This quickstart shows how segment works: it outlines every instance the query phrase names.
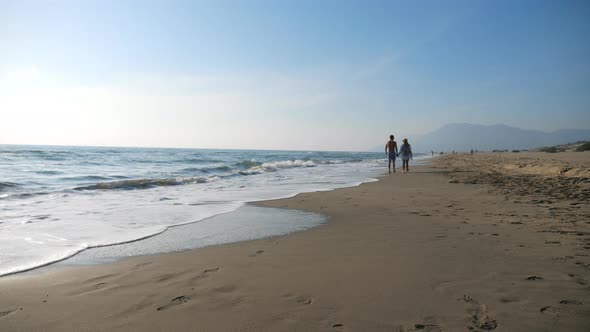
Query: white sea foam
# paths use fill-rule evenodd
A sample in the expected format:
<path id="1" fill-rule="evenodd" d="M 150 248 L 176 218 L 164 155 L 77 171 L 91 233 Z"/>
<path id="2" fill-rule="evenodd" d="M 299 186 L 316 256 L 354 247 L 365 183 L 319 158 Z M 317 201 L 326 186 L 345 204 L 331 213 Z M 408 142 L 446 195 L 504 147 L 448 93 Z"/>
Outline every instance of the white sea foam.
<path id="1" fill-rule="evenodd" d="M 293 196 L 298 193 L 325 190 L 355 185 L 369 181 L 384 170 L 384 159 L 376 162 L 374 156 L 342 153 L 207 151 L 198 150 L 66 148 L 59 151 L 43 151 L 39 148 L 3 151 L 0 145 L 0 152 L 11 159 L 0 159 L 0 176 L 3 180 L 3 191 L 0 197 L 0 275 L 31 269 L 70 257 L 86 249 L 133 241 L 159 234 L 172 226 L 196 222 L 217 215 L 236 210 L 247 202 Z M 223 241 L 243 240 L 244 234 L 232 233 L 231 226 Z M 190 175 L 205 168 L 207 174 L 196 176 Z M 247 234 L 265 234 L 252 228 Z M 273 229 L 278 234 L 282 234 L 280 229 Z M 60 160 L 51 157 L 54 152 Z M 23 163 L 14 163 L 20 157 Z"/>
<path id="2" fill-rule="evenodd" d="M 318 165 L 314 162 L 309 160 L 282 160 L 284 161 L 269 162 L 258 165 L 253 166 L 245 170 L 239 172 L 240 174 L 245 175 L 253 175 L 265 173 L 270 172 L 274 172 L 281 169 L 295 168 L 304 167 L 314 167 Z"/>

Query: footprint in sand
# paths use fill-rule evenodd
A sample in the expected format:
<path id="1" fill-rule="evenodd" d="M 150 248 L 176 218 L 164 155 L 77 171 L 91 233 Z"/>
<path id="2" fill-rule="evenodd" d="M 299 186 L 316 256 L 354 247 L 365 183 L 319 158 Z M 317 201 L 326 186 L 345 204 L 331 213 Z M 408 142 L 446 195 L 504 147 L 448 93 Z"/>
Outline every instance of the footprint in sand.
<path id="1" fill-rule="evenodd" d="M 167 273 L 159 276 L 156 282 L 161 283 L 161 282 L 165 282 L 175 277 L 177 275 L 173 273 Z"/>
<path id="2" fill-rule="evenodd" d="M 314 303 L 314 299 L 311 297 L 303 295 L 295 296 L 297 295 L 290 293 L 288 293 L 281 296 L 286 299 L 287 299 L 287 301 L 291 302 L 293 301 L 299 304 L 304 305 L 309 305 Z"/>
<path id="3" fill-rule="evenodd" d="M 483 330 L 489 331 L 490 330 L 494 330 L 498 325 L 497 321 L 489 318 L 488 315 L 486 306 L 482 304 L 477 311 L 472 317 L 472 322 L 476 328 Z"/>
<path id="4" fill-rule="evenodd" d="M 305 305 L 309 305 L 313 303 L 313 298 L 302 296 L 300 296 L 296 298 L 297 303 Z"/>
<path id="5" fill-rule="evenodd" d="M 110 285 L 105 282 L 99 282 L 99 283 L 88 285 L 83 287 L 79 289 L 68 293 L 68 295 L 77 296 L 105 290 L 112 288 L 116 286 L 115 284 Z"/>
<path id="6" fill-rule="evenodd" d="M 238 287 L 234 285 L 223 285 L 223 286 L 215 288 L 214 289 L 216 292 L 221 293 L 230 293 L 235 291 Z"/>
<path id="7" fill-rule="evenodd" d="M 140 269 L 144 267 L 152 264 L 152 262 L 143 262 L 145 263 L 141 263 L 136 265 L 132 268 L 132 270 L 136 270 Z"/>
<path id="8" fill-rule="evenodd" d="M 185 303 L 189 301 L 190 299 L 190 297 L 182 295 L 183 296 L 179 296 L 171 300 L 170 303 L 164 306 L 158 307 L 156 310 L 158 311 L 165 310 L 171 307 Z"/>
<path id="9" fill-rule="evenodd" d="M 514 296 L 505 296 L 501 298 L 500 297 L 500 302 L 505 303 L 511 303 L 518 302 L 519 300 L 519 298 Z"/>
<path id="10" fill-rule="evenodd" d="M 417 330 L 428 332 L 442 332 L 443 330 L 442 328 L 437 325 L 427 324 L 415 324 L 414 327 Z"/>
<path id="11" fill-rule="evenodd" d="M 2 318 L 16 312 L 18 310 L 16 309 L 8 309 L 10 310 L 6 310 L 0 311 L 0 318 Z M 22 310 L 22 308 L 19 309 Z"/>
<path id="12" fill-rule="evenodd" d="M 114 274 L 107 274 L 96 277 L 91 278 L 86 280 L 85 282 L 88 283 L 92 283 L 105 280 L 115 276 L 118 275 L 113 273 Z"/>
<path id="13" fill-rule="evenodd" d="M 546 314 L 550 314 L 559 315 L 559 312 L 558 308 L 551 306 L 545 306 L 539 309 L 540 312 Z"/>
<path id="14" fill-rule="evenodd" d="M 486 304 L 481 304 L 476 300 L 472 298 L 468 295 L 464 295 L 462 299 L 464 302 L 471 305 L 470 309 L 467 311 L 471 314 L 472 326 L 468 326 L 469 330 L 483 330 L 488 331 L 496 329 L 498 327 L 498 323 L 495 319 L 491 319 L 488 314 Z"/>
<path id="15" fill-rule="evenodd" d="M 254 257 L 260 255 L 264 253 L 264 250 L 259 250 L 254 253 L 249 255 L 249 257 Z"/>
<path id="16" fill-rule="evenodd" d="M 210 273 L 213 273 L 218 271 L 221 269 L 218 267 L 214 267 L 216 268 L 206 269 L 201 273 L 196 275 L 189 280 L 190 283 L 196 282 L 208 277 Z"/>

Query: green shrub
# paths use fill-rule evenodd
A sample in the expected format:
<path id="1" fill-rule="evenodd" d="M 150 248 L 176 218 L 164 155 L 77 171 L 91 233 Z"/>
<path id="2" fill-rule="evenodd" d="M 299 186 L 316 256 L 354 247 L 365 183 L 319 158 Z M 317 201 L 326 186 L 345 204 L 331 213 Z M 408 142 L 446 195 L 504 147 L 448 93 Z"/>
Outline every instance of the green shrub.
<path id="1" fill-rule="evenodd" d="M 558 152 L 558 149 L 555 147 L 544 147 L 540 149 L 541 152 L 554 153 Z"/>
<path id="2" fill-rule="evenodd" d="M 586 151 L 590 150 L 590 141 L 588 141 L 581 145 L 582 146 L 577 147 L 575 151 L 577 152 Z"/>

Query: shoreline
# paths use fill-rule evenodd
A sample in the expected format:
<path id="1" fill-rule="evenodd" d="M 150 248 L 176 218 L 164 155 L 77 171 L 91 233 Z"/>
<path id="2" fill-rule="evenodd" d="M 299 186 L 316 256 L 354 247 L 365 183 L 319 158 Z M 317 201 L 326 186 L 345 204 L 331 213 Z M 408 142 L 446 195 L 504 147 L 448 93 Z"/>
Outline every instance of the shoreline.
<path id="1" fill-rule="evenodd" d="M 63 260 L 26 271 L 18 272 L 1 276 L 0 279 L 6 277 L 16 278 L 40 275 L 49 271 L 58 271 L 62 269 L 111 264 L 129 259 L 178 253 L 210 247 L 272 238 L 309 230 L 316 227 L 320 227 L 329 222 L 329 218 L 323 215 L 296 210 L 291 210 L 276 208 L 260 207 L 253 203 L 247 203 L 237 210 L 221 214 L 191 223 L 171 226 L 167 230 L 152 236 L 133 241 L 104 246 L 88 248 Z M 250 226 L 262 228 L 266 233 L 262 236 L 248 237 L 243 235 L 231 240 L 223 239 L 215 240 L 215 233 L 211 234 L 199 227 L 207 223 L 217 226 L 221 223 L 232 226 L 239 225 L 242 229 Z M 264 230 L 264 226 L 257 226 L 252 223 L 267 223 L 273 218 L 285 222 L 298 224 L 297 227 L 286 228 L 278 230 Z M 201 240 L 206 239 L 198 244 L 194 236 L 183 238 L 178 234 L 198 234 Z M 155 245 L 167 245 L 167 247 L 160 249 Z M 156 244 L 147 244 L 152 241 Z"/>
<path id="2" fill-rule="evenodd" d="M 0 255 L 0 275 L 31 269 L 64 259 L 87 249 L 139 240 L 164 231 L 168 226 L 190 223 L 212 216 L 236 210 L 246 202 L 288 197 L 298 193 L 356 185 L 372 177 L 381 169 L 375 159 L 376 153 L 278 152 L 251 151 L 247 154 L 221 150 L 214 153 L 204 153 L 197 151 L 165 151 L 94 149 L 19 149 L 15 148 L 4 151 L 6 156 L 15 160 L 9 166 L 2 201 L 6 219 L 0 226 L 5 236 L 4 250 Z M 106 164 L 85 161 L 88 157 L 109 160 Z M 155 164 L 160 165 L 158 173 L 150 173 Z M 33 168 L 27 167 L 29 160 Z M 28 176 L 31 181 L 23 181 Z M 84 188 L 93 190 L 73 190 Z"/>
<path id="3" fill-rule="evenodd" d="M 519 203 L 490 191 L 490 184 L 453 182 L 453 165 L 413 166 L 411 172 L 382 176 L 379 181 L 330 191 L 300 194 L 291 198 L 259 202 L 254 205 L 322 213 L 330 216 L 330 222 L 321 227 L 275 237 L 208 247 L 176 253 L 130 258 L 110 264 L 69 268 L 24 278 L 0 279 L 0 326 L 12 330 L 58 330 L 75 326 L 85 326 L 87 330 L 124 329 L 167 330 L 171 329 L 230 330 L 429 330 L 496 329 L 500 331 L 531 331 L 551 325 L 560 330 L 573 331 L 590 326 L 586 314 L 590 312 L 587 287 L 590 276 L 587 254 L 567 235 L 541 232 L 543 224 L 533 222 L 547 212 L 537 204 Z"/>
<path id="4" fill-rule="evenodd" d="M 258 206 L 258 203 L 267 201 L 267 199 L 243 202 L 240 206 L 233 210 L 213 215 L 199 220 L 166 226 L 164 229 L 156 233 L 147 235 L 142 237 L 126 241 L 101 245 L 87 247 L 65 257 L 44 263 L 33 267 L 21 269 L 5 273 L 0 273 L 0 278 L 11 277 L 16 277 L 20 275 L 25 275 L 31 273 L 39 273 L 35 271 L 50 268 L 57 268 L 52 266 L 61 264 L 70 260 L 90 250 L 124 245 L 142 241 L 155 237 L 163 235 L 173 228 L 187 226 L 198 223 L 229 214 L 233 214 L 237 212 L 241 209 L 247 206 Z M 359 183 L 354 183 L 353 185 L 328 189 L 319 189 L 310 192 L 322 192 L 354 187 L 367 183 L 376 182 L 381 175 L 367 178 Z M 279 200 L 292 198 L 309 192 L 300 192 L 270 199 L 271 200 Z M 240 240 L 220 243 L 211 245 L 223 245 L 228 243 L 241 242 L 250 240 Z M 177 251 L 164 251 L 151 254 L 154 255 L 176 252 Z M 193 248 L 184 249 L 189 250 L 202 248 L 200 245 Z M 270 235 L 268 237 L 286 235 L 284 234 L 276 235 Z M 256 239 L 261 239 L 268 236 L 264 236 Z M 90 265 L 95 265 L 91 263 Z"/>
<path id="5" fill-rule="evenodd" d="M 364 181 L 350 186 L 340 187 L 329 189 L 297 193 L 275 198 L 246 202 L 234 210 L 218 214 L 194 221 L 166 226 L 162 231 L 139 238 L 127 241 L 103 245 L 91 246 L 80 250 L 68 256 L 33 267 L 11 272 L 0 274 L 0 279 L 10 277 L 25 277 L 29 274 L 33 274 L 44 273 L 45 268 L 56 269 L 70 266 L 69 261 L 86 252 L 97 249 L 122 246 L 151 239 L 163 235 L 171 229 L 189 226 L 221 217 L 238 213 L 240 209 L 250 206 L 257 207 L 262 207 L 261 204 L 267 201 L 290 199 L 302 194 L 325 192 L 341 189 L 352 188 L 368 183 L 377 182 L 385 174 L 374 177 L 368 178 Z M 197 246 L 190 248 L 183 249 L 180 251 L 164 251 L 152 253 L 147 255 L 157 255 L 199 249 L 210 246 L 223 245 L 237 243 L 287 235 L 293 232 L 307 231 L 308 229 L 302 229 L 280 234 L 264 236 L 251 239 L 217 243 L 204 246 Z M 119 257 L 112 261 L 107 262 L 102 264 L 108 264 L 124 259 L 135 257 L 141 257 L 146 255 L 138 255 Z M 80 266 L 101 264 L 102 263 L 89 263 L 87 264 L 74 264 Z M 317 214 L 321 216 L 328 221 L 330 217 Z M 284 209 L 291 211 L 304 211 L 293 209 Z M 321 226 L 322 223 L 312 228 Z M 268 208 L 271 209 L 282 209 L 280 208 Z"/>

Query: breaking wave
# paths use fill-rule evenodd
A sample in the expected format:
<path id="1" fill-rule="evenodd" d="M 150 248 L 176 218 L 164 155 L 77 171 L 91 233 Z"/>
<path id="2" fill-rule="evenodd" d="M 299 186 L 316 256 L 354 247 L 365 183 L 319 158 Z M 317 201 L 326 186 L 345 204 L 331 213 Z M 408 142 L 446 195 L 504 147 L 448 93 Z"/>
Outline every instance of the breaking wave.
<path id="1" fill-rule="evenodd" d="M 203 177 L 179 178 L 153 179 L 144 179 L 128 180 L 107 182 L 103 182 L 87 186 L 76 187 L 75 190 L 124 190 L 147 189 L 162 186 L 172 186 L 186 184 L 204 183 L 214 181 L 218 179 L 218 177 L 215 176 L 207 178 Z"/>
<path id="2" fill-rule="evenodd" d="M 235 166 L 242 168 L 247 169 L 254 167 L 261 166 L 263 163 L 257 161 L 253 159 L 251 160 L 246 160 L 235 164 Z"/>
<path id="3" fill-rule="evenodd" d="M 141 179 L 101 182 L 95 184 L 76 187 L 75 190 L 124 190 L 147 189 L 162 186 L 170 186 L 205 183 L 218 180 L 222 178 L 221 176 L 213 175 L 206 177 L 163 178 L 157 179 Z M 254 175 L 278 171 L 282 169 L 315 167 L 319 164 L 309 160 L 290 160 L 262 163 L 252 160 L 238 163 L 241 167 L 250 166 L 250 167 L 239 171 L 233 175 Z M 204 173 L 217 172 L 227 172 L 233 169 L 228 166 L 219 166 L 221 167 L 203 168 L 193 168 L 183 169 L 183 171 L 190 171 L 197 170 Z M 87 180 L 92 177 L 86 177 Z"/>
<path id="4" fill-rule="evenodd" d="M 318 165 L 314 162 L 309 160 L 285 160 L 287 161 L 282 161 L 263 163 L 260 164 L 239 172 L 240 174 L 245 175 L 253 175 L 265 173 L 270 172 L 274 172 L 283 169 L 303 167 L 314 167 Z"/>

